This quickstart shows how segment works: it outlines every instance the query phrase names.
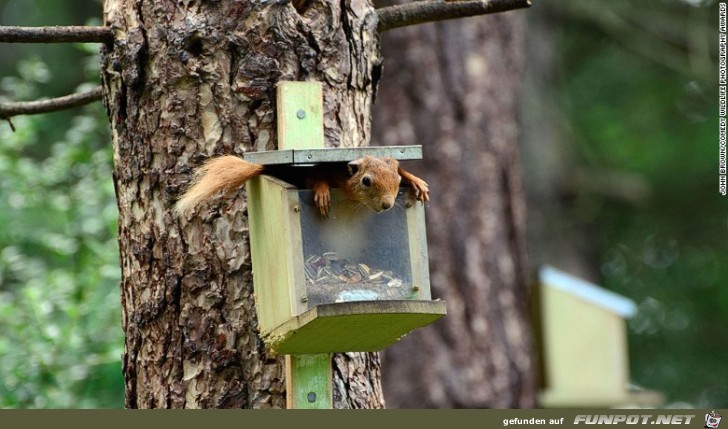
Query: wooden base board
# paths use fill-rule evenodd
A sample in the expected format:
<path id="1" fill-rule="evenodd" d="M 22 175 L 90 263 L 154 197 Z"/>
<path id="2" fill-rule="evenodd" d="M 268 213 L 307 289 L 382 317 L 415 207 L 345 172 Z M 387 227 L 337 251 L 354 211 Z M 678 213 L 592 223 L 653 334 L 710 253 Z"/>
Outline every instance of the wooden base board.
<path id="1" fill-rule="evenodd" d="M 446 306 L 444 301 L 422 301 L 399 300 L 395 301 L 356 301 L 321 305 L 309 310 L 267 333 L 263 333 L 263 339 L 269 349 L 277 354 L 312 354 L 323 353 L 379 351 L 398 341 L 403 336 L 415 329 L 432 323 L 446 314 Z"/>

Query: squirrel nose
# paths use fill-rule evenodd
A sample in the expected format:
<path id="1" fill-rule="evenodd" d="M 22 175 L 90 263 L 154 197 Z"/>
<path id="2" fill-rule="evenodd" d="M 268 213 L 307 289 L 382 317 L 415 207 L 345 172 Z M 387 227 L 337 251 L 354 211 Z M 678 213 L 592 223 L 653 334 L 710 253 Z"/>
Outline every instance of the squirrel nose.
<path id="1" fill-rule="evenodd" d="M 388 210 L 392 205 L 391 203 L 387 201 L 383 201 L 381 205 L 383 211 L 384 210 Z"/>

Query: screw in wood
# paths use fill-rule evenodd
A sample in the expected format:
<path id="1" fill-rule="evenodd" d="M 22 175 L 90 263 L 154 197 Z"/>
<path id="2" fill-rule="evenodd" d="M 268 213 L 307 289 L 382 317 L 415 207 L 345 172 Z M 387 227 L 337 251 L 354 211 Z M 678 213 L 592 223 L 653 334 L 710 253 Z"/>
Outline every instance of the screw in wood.
<path id="1" fill-rule="evenodd" d="M 308 402 L 312 403 L 316 401 L 316 393 L 314 392 L 309 392 L 307 396 L 307 398 Z"/>
<path id="2" fill-rule="evenodd" d="M 297 111 L 296 115 L 298 119 L 304 119 L 306 115 L 305 111 L 302 109 L 301 109 Z"/>

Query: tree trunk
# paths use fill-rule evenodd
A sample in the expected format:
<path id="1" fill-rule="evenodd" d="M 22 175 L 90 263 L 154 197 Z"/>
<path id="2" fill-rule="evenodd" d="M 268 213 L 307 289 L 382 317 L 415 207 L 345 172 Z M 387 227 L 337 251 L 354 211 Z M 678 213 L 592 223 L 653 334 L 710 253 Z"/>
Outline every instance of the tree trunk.
<path id="1" fill-rule="evenodd" d="M 448 301 L 448 316 L 435 324 L 410 334 L 384 354 L 384 389 L 388 405 L 396 407 L 532 407 L 535 400 L 535 381 L 530 328 L 526 310 L 528 275 L 524 246 L 525 238 L 524 200 L 518 151 L 518 110 L 524 59 L 524 24 L 522 15 L 510 13 L 392 31 L 383 37 L 385 65 L 383 80 L 374 113 L 373 141 L 384 144 L 423 144 L 425 157 L 421 164 L 413 166 L 430 184 L 432 202 L 427 209 L 428 241 L 433 295 Z"/>
<path id="2" fill-rule="evenodd" d="M 193 218 L 176 219 L 170 210 L 194 169 L 209 156 L 276 148 L 275 85 L 279 80 L 315 80 L 323 83 L 326 145 L 331 146 L 359 146 L 369 142 L 371 118 L 370 109 L 380 70 L 379 43 L 367 0 L 296 2 L 301 14 L 290 3 L 235 1 L 203 1 L 105 0 L 105 22 L 114 28 L 116 43 L 103 57 L 105 100 L 112 124 L 114 151 L 114 176 L 119 208 L 119 238 L 122 272 L 123 327 L 126 334 L 123 368 L 126 385 L 126 406 L 132 408 L 226 407 L 245 408 L 285 407 L 283 359 L 265 353 L 256 328 L 244 190 L 231 198 L 219 199 L 201 208 Z M 336 407 L 382 407 L 378 354 L 345 354 L 334 358 Z"/>

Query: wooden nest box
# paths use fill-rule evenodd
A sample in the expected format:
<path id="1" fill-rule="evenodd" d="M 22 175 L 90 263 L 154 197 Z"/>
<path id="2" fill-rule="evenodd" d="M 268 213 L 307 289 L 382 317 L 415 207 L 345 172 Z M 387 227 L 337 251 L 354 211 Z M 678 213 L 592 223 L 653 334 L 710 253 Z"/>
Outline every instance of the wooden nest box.
<path id="1" fill-rule="evenodd" d="M 333 189 L 329 218 L 323 218 L 314 202 L 313 191 L 299 188 L 271 176 L 263 175 L 249 182 L 247 187 L 251 250 L 256 304 L 260 332 L 267 347 L 278 354 L 306 354 L 357 351 L 376 351 L 384 349 L 412 330 L 431 323 L 445 314 L 445 302 L 431 301 L 423 203 L 414 199 L 410 188 L 402 188 L 392 209 L 380 213 L 344 199 L 340 190 Z M 368 155 L 401 159 L 421 158 L 421 147 L 411 147 L 328 149 L 296 149 L 246 154 L 245 159 L 259 164 L 301 166 L 331 162 L 347 162 Z"/>
<path id="2" fill-rule="evenodd" d="M 543 267 L 539 274 L 540 315 L 543 370 L 546 388 L 539 397 L 541 405 L 547 407 L 588 407 L 653 406 L 661 403 L 664 397 L 658 392 L 637 389 L 630 384 L 626 318 L 635 315 L 636 306 L 632 300 L 550 267 Z"/>

